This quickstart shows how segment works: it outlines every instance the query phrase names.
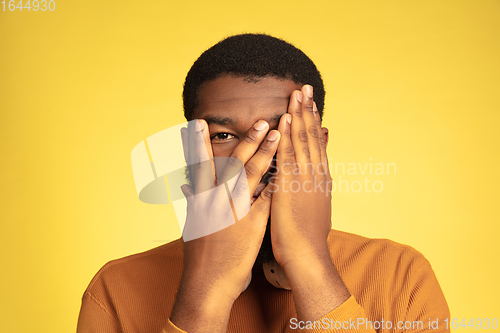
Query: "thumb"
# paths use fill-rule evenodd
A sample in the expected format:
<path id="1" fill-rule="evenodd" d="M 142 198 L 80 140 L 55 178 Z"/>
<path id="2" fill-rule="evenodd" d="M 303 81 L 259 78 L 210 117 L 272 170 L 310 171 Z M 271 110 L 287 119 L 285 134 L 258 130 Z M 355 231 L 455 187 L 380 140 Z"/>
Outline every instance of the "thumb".
<path id="1" fill-rule="evenodd" d="M 265 224 L 267 224 L 267 220 L 270 215 L 273 188 L 274 184 L 271 182 L 264 188 L 257 199 L 256 199 L 251 208 L 250 213 L 252 216 L 252 220 L 262 221 Z"/>
<path id="2" fill-rule="evenodd" d="M 193 197 L 194 195 L 192 187 L 186 184 L 185 184 L 181 186 L 181 190 L 186 198 L 189 206 L 191 204 L 194 198 Z"/>

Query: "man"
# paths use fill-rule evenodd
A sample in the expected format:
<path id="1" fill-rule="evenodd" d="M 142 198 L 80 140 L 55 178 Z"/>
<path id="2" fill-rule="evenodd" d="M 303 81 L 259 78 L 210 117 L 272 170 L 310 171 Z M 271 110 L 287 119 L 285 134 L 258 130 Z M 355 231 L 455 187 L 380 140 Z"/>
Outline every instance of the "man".
<path id="1" fill-rule="evenodd" d="M 77 332 L 288 332 L 304 329 L 316 332 L 351 331 L 448 331 L 445 320 L 449 315 L 447 304 L 428 261 L 412 248 L 386 240 L 370 239 L 342 232 L 331 230 L 331 180 L 327 164 L 326 147 L 329 131 L 321 126 L 325 94 L 321 77 L 312 61 L 299 50 L 284 41 L 265 35 L 244 34 L 227 38 L 203 53 L 194 64 L 187 76 L 183 95 L 186 120 L 197 120 L 187 142 L 198 142 L 188 153 L 198 157 L 206 150 L 209 162 L 218 157 L 230 157 L 243 163 L 252 204 L 248 212 L 236 218 L 236 223 L 201 237 L 186 238 L 186 231 L 206 223 L 201 212 L 217 203 L 212 195 L 194 200 L 228 179 L 214 176 L 216 171 L 201 164 L 190 170 L 191 185 L 182 187 L 188 201 L 188 217 L 199 216 L 184 228 L 184 238 L 146 252 L 109 262 L 97 273 L 84 294 Z M 232 196 L 232 211 L 237 211 L 237 197 Z"/>

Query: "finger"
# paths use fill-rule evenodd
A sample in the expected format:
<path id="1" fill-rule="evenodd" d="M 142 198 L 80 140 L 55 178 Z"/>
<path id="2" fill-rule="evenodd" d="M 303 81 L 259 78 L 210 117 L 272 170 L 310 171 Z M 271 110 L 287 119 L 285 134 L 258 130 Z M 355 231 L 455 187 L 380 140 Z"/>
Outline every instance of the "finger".
<path id="1" fill-rule="evenodd" d="M 290 100 L 288 112 L 292 115 L 291 134 L 292 145 L 295 153 L 295 159 L 301 166 L 301 168 L 306 166 L 306 164 L 310 162 L 310 153 L 308 141 L 308 137 L 305 123 L 304 122 L 304 110 L 303 102 L 306 101 L 305 94 L 301 91 L 294 91 Z M 309 105 L 312 111 L 312 101 Z"/>
<path id="2" fill-rule="evenodd" d="M 259 120 L 254 125 L 247 133 L 245 137 L 233 151 L 226 163 L 220 179 L 224 182 L 232 178 L 240 172 L 242 166 L 246 164 L 259 148 L 266 135 L 269 126 L 267 122 L 263 120 Z"/>
<path id="3" fill-rule="evenodd" d="M 188 137 L 188 132 L 187 128 L 183 127 L 180 132 L 181 132 L 181 137 L 182 141 L 184 158 L 187 164 L 189 163 L 188 160 L 188 152 L 189 148 Z"/>
<path id="4" fill-rule="evenodd" d="M 255 191 L 262 178 L 269 168 L 273 160 L 274 155 L 277 151 L 280 139 L 280 133 L 276 130 L 270 131 L 265 140 L 255 154 L 245 165 L 246 176 L 249 188 L 250 194 L 253 194 Z"/>
<path id="5" fill-rule="evenodd" d="M 208 190 L 214 188 L 215 184 L 215 173 L 213 163 L 213 155 L 210 142 L 208 127 L 203 119 L 188 122 L 188 140 L 189 144 L 188 157 L 188 166 L 190 170 L 190 174 L 195 176 L 193 184 L 195 193 L 200 193 Z"/>
<path id="6" fill-rule="evenodd" d="M 192 198 L 194 194 L 193 190 L 189 185 L 185 184 L 184 183 L 181 187 L 181 190 L 186 198 L 189 206 L 192 202 L 193 198 Z"/>
<path id="7" fill-rule="evenodd" d="M 313 98 L 313 87 L 310 85 L 304 85 L 302 88 L 302 95 L 303 97 L 301 105 L 302 113 L 302 118 L 304 122 L 304 126 L 306 131 L 308 145 L 310 156 L 310 160 L 315 168 L 321 161 L 321 149 L 319 139 L 321 131 L 315 118 L 315 114 Z M 305 166 L 307 167 L 306 171 L 309 172 L 309 166 Z"/>
<path id="8" fill-rule="evenodd" d="M 270 214 L 271 210 L 272 192 L 273 183 L 269 183 L 264 189 L 251 207 L 249 212 L 247 221 L 253 224 L 255 228 L 264 233 Z M 262 233 L 262 237 L 264 236 Z"/>
<path id="9" fill-rule="evenodd" d="M 321 126 L 321 121 L 317 107 L 315 102 L 313 102 L 313 110 L 315 117 L 319 134 L 319 138 L 318 139 L 320 147 L 321 157 L 321 163 L 318 167 L 319 172 L 321 172 L 330 176 L 330 174 L 326 149 L 325 134 L 322 127 Z"/>
<path id="10" fill-rule="evenodd" d="M 277 153 L 276 164 L 277 170 L 282 171 L 281 174 L 286 175 L 291 173 L 295 165 L 295 155 L 294 150 L 292 145 L 291 134 L 291 123 L 293 123 L 293 116 L 289 114 L 285 114 L 281 117 L 278 129 L 281 135 L 281 138 L 278 146 Z"/>

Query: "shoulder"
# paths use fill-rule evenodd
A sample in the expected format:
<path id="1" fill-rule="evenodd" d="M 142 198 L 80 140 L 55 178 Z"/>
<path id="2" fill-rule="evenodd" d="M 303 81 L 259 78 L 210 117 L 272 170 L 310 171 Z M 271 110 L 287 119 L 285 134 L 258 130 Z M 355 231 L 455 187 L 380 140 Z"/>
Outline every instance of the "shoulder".
<path id="1" fill-rule="evenodd" d="M 432 268 L 428 260 L 421 253 L 410 246 L 402 244 L 386 239 L 374 239 L 339 231 L 333 230 L 329 233 L 328 242 L 332 261 L 350 292 L 367 311 L 377 317 L 382 318 L 393 316 L 380 309 L 380 304 L 384 304 L 383 309 L 399 309 L 402 313 L 407 310 L 409 303 L 419 307 L 435 307 L 439 313 L 446 313 L 447 305 Z M 430 302 L 436 305 L 424 305 Z"/>
<path id="2" fill-rule="evenodd" d="M 179 285 L 182 274 L 183 262 L 182 240 L 179 239 L 144 252 L 128 256 L 108 262 L 96 273 L 83 295 L 78 327 L 82 332 L 87 328 L 106 327 L 106 331 L 130 331 L 124 327 L 144 327 L 139 331 L 159 331 L 167 319 L 175 300 L 176 291 Z"/>
<path id="3" fill-rule="evenodd" d="M 95 275 L 87 288 L 86 292 L 91 292 L 92 294 L 101 289 L 103 284 L 109 287 L 109 284 L 118 285 L 125 285 L 129 281 L 142 281 L 157 278 L 166 278 L 170 280 L 179 278 L 182 273 L 183 257 L 182 239 L 178 239 L 171 242 L 146 251 L 110 261 L 103 266 Z"/>
<path id="4" fill-rule="evenodd" d="M 328 239 L 328 243 L 333 262 L 337 261 L 340 263 L 355 262 L 367 265 L 374 268 L 378 266 L 383 267 L 418 267 L 429 264 L 426 258 L 418 251 L 410 246 L 398 243 L 388 239 L 369 238 L 354 234 L 331 229 Z"/>
<path id="5" fill-rule="evenodd" d="M 423 317 L 442 318 L 450 317 L 447 303 L 429 261 L 421 253 L 410 246 L 402 244 L 386 239 L 374 239 L 335 230 L 331 230 L 328 241 L 332 261 L 350 293 L 363 308 L 369 318 L 388 319 L 394 323 L 400 320 L 416 320 Z"/>

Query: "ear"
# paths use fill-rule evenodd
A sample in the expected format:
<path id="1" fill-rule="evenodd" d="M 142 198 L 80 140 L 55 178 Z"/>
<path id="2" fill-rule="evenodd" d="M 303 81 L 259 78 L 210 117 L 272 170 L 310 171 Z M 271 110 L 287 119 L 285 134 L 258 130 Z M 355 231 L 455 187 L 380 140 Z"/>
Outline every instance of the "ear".
<path id="1" fill-rule="evenodd" d="M 326 127 L 322 127 L 322 131 L 324 138 L 325 143 L 326 147 L 328 145 L 329 133 L 328 129 Z"/>

